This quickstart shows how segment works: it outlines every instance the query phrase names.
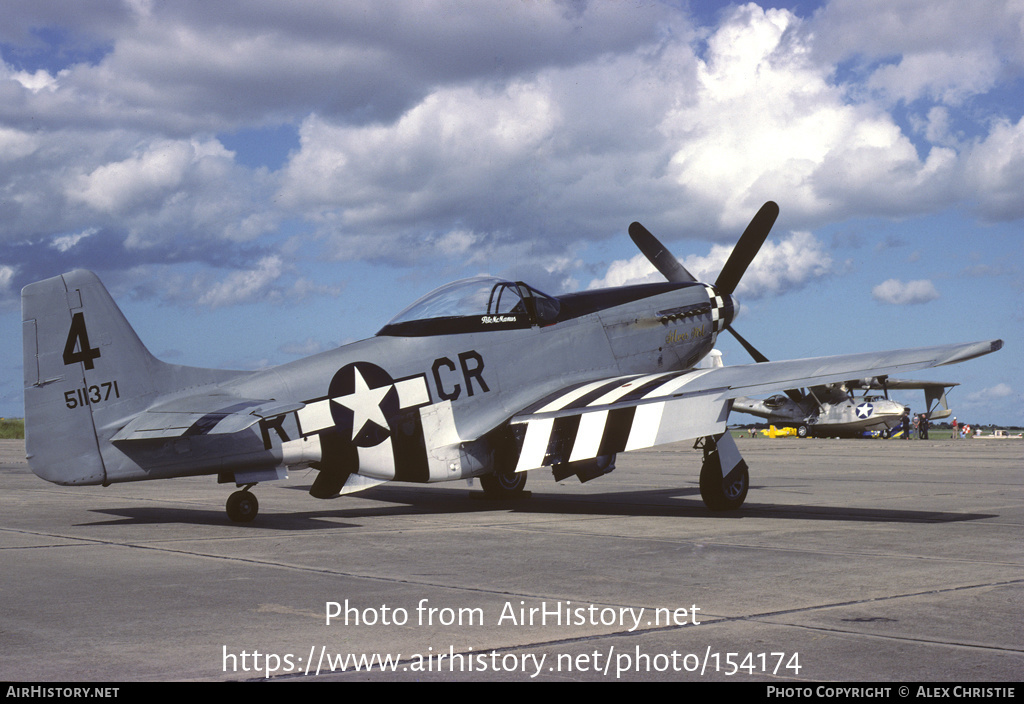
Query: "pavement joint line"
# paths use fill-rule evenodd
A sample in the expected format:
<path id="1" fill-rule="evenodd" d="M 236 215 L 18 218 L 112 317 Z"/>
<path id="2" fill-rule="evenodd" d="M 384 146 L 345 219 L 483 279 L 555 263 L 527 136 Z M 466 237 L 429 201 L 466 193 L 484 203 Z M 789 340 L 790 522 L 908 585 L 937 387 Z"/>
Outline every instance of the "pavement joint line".
<path id="1" fill-rule="evenodd" d="M 534 595 L 518 594 L 492 589 L 464 586 L 456 586 L 427 581 L 368 575 L 321 568 L 315 568 L 257 559 L 218 555 L 153 546 L 107 541 L 91 538 L 65 538 L 98 545 L 148 550 L 201 558 L 248 564 L 280 569 L 398 584 L 429 586 L 456 591 L 499 595 L 505 597 L 537 600 L 547 598 Z M 709 612 L 702 615 L 713 619 L 700 625 L 717 625 L 741 621 L 763 621 L 778 616 L 819 611 L 863 604 L 877 604 L 883 602 L 929 595 L 954 593 L 978 589 L 1024 584 L 1024 578 L 953 587 L 824 604 L 761 613 L 732 616 L 719 616 Z M 686 628 L 690 625 L 669 625 L 608 634 L 596 634 L 574 640 L 585 640 L 615 636 L 632 636 L 640 632 L 651 633 Z M 795 624 L 773 624 L 825 631 L 882 637 L 882 634 L 872 634 L 853 630 L 833 629 Z M 951 643 L 965 647 L 1020 653 L 1024 651 L 1002 647 Z M 886 636 L 891 639 L 952 644 L 948 642 L 906 637 Z M 51 537 L 65 537 L 41 532 L 7 529 L 13 532 Z M 626 606 L 611 604 L 601 604 L 609 607 Z M 51 547 L 69 547 L 64 544 Z M 564 642 L 558 639 L 555 644 Z"/>

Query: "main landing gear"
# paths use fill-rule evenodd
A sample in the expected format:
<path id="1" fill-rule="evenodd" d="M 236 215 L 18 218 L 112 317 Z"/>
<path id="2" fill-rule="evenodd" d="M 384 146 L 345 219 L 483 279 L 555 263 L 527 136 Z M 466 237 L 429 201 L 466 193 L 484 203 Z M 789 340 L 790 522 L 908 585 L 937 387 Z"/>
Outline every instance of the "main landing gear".
<path id="1" fill-rule="evenodd" d="M 516 472 L 512 470 L 496 470 L 494 473 L 480 476 L 480 483 L 486 497 L 496 499 L 504 499 L 518 497 L 523 493 L 527 478 L 527 472 Z"/>
<path id="2" fill-rule="evenodd" d="M 700 492 L 705 505 L 713 511 L 737 510 L 744 503 L 749 487 L 749 473 L 746 463 L 742 458 L 730 433 L 727 431 L 723 434 L 699 438 L 693 447 L 703 449 L 704 457 L 700 477 Z"/>
<path id="3" fill-rule="evenodd" d="M 230 495 L 226 503 L 226 509 L 229 519 L 234 522 L 243 523 L 251 522 L 256 517 L 259 507 L 258 501 L 255 495 L 249 491 L 256 484 L 249 484 L 243 489 L 235 492 Z"/>

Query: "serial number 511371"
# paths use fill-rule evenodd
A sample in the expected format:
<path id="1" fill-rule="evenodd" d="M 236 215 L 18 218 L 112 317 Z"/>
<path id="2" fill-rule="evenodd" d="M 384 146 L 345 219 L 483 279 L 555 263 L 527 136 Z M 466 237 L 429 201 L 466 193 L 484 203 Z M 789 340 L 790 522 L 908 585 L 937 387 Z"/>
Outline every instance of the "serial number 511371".
<path id="1" fill-rule="evenodd" d="M 67 391 L 64 395 L 67 408 L 72 409 L 96 404 L 120 397 L 118 382 L 115 380 Z"/>

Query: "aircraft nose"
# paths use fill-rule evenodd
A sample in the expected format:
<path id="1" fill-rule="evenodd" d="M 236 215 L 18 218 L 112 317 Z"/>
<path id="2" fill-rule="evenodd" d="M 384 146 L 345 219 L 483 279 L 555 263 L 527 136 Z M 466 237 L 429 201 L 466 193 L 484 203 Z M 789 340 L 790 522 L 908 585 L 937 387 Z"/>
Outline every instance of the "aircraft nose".
<path id="1" fill-rule="evenodd" d="M 709 296 L 712 308 L 712 320 L 714 327 L 716 333 L 725 329 L 737 315 L 739 308 L 738 300 L 731 294 L 720 293 L 715 287 L 709 285 Z"/>

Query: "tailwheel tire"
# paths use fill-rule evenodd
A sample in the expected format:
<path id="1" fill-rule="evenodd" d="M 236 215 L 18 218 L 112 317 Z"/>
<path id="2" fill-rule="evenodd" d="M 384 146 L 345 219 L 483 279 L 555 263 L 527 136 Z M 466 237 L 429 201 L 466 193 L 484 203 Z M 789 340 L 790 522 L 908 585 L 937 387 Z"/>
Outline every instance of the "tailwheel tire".
<path id="1" fill-rule="evenodd" d="M 243 490 L 232 493 L 229 497 L 226 504 L 227 515 L 232 522 L 245 523 L 250 522 L 255 518 L 258 513 L 259 507 L 258 501 L 255 495 L 248 491 Z"/>
<path id="2" fill-rule="evenodd" d="M 702 499 L 707 507 L 714 511 L 736 510 L 741 507 L 745 500 L 749 486 L 749 472 L 745 465 L 733 474 L 736 474 L 728 484 L 724 483 L 721 474 L 721 470 L 716 461 L 703 463 L 700 478 L 700 491 Z"/>
<path id="3" fill-rule="evenodd" d="M 495 471 L 494 473 L 480 476 L 480 483 L 485 495 L 490 498 L 511 498 L 522 494 L 527 480 L 527 472 L 501 471 Z"/>

